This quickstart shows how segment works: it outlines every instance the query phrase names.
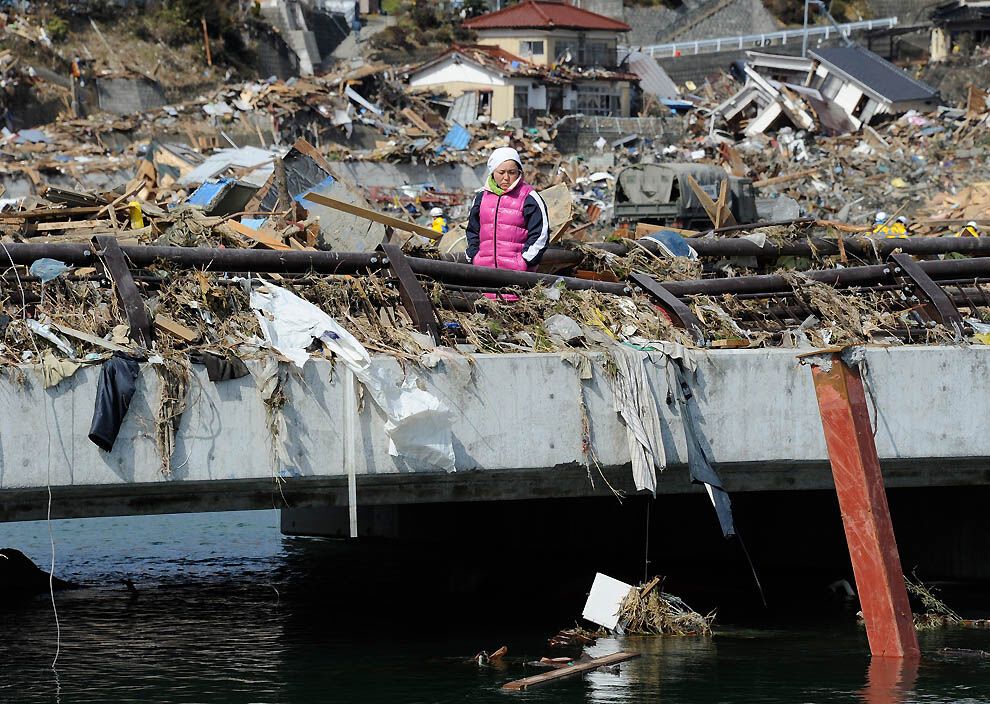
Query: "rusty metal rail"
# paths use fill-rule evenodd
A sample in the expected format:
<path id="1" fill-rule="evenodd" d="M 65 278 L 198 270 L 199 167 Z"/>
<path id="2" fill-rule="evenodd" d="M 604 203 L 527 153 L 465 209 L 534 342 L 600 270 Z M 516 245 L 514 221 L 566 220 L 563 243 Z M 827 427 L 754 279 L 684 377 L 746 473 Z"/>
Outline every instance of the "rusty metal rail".
<path id="1" fill-rule="evenodd" d="M 594 290 L 613 295 L 627 296 L 641 293 L 650 296 L 676 324 L 688 330 L 701 342 L 703 328 L 684 300 L 696 295 L 719 296 L 727 294 L 765 300 L 786 315 L 789 309 L 768 300 L 792 295 L 792 280 L 778 275 L 768 275 L 661 282 L 642 274 L 633 274 L 628 282 L 609 282 L 542 273 L 477 267 L 462 263 L 405 256 L 398 247 L 387 245 L 380 251 L 364 253 L 219 249 L 143 246 L 119 246 L 103 237 L 95 245 L 5 244 L 6 256 L 16 264 L 26 265 L 44 256 L 82 266 L 97 264 L 101 257 L 117 283 L 136 339 L 149 339 L 145 321 L 141 319 L 144 304 L 134 305 L 140 289 L 127 285 L 142 277 L 124 276 L 128 269 L 144 269 L 163 262 L 172 267 L 259 273 L 362 274 L 386 269 L 397 282 L 403 305 L 416 326 L 439 340 L 440 330 L 436 312 L 418 279 L 433 280 L 451 288 L 468 287 L 477 290 L 562 285 L 573 290 Z M 979 282 L 990 281 L 990 257 L 916 262 L 905 253 L 894 253 L 885 264 L 802 272 L 803 277 L 839 288 L 869 291 L 891 291 L 929 324 L 940 323 L 959 334 L 964 324 L 956 305 L 971 309 L 990 308 L 990 300 Z M 942 289 L 943 282 L 959 290 L 951 294 Z M 978 241 L 953 237 L 960 243 Z M 890 240 L 901 244 L 908 240 Z"/>

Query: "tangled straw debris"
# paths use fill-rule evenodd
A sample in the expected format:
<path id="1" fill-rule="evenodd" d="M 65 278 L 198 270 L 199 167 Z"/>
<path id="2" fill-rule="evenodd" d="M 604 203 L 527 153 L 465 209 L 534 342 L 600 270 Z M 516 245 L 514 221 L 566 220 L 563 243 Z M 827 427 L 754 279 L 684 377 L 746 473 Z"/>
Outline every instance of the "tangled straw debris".
<path id="1" fill-rule="evenodd" d="M 627 633 L 639 634 L 687 636 L 692 635 L 711 635 L 715 612 L 703 616 L 692 609 L 681 599 L 660 589 L 661 577 L 655 577 L 647 583 L 637 588 L 631 589 L 621 606 L 619 612 L 619 621 Z"/>

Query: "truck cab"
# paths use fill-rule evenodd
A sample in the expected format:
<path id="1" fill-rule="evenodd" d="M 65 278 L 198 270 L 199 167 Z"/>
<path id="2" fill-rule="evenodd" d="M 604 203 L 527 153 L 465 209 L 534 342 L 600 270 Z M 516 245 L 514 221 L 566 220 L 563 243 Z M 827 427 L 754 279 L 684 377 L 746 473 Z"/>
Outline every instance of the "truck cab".
<path id="1" fill-rule="evenodd" d="M 639 164 L 626 167 L 618 173 L 614 195 L 614 218 L 618 220 L 699 229 L 710 227 L 711 222 L 702 204 L 689 184 L 688 178 L 693 177 L 705 192 L 714 200 L 718 199 L 722 181 L 729 179 L 729 208 L 738 223 L 756 222 L 757 218 L 755 190 L 751 179 L 729 176 L 722 168 L 706 165 L 675 163 L 658 164 Z"/>

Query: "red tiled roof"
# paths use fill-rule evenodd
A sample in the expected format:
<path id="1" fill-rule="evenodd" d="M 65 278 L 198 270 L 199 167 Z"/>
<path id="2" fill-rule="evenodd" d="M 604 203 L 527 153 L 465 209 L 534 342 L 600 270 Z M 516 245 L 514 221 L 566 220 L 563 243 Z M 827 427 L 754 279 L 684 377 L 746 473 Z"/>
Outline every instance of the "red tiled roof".
<path id="1" fill-rule="evenodd" d="M 630 31 L 630 26 L 620 21 L 576 7 L 561 0 L 526 0 L 500 10 L 464 21 L 463 26 L 474 30 L 510 28 L 515 29 L 529 28 L 554 29 L 604 30 L 618 32 Z"/>

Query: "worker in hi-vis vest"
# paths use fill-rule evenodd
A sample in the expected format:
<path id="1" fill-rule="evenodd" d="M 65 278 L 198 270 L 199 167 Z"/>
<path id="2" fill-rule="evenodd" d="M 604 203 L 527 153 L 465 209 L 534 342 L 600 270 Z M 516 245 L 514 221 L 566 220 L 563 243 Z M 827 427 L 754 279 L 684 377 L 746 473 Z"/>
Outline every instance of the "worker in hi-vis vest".
<path id="1" fill-rule="evenodd" d="M 430 216 L 433 218 L 431 228 L 435 231 L 444 234 L 448 231 L 448 226 L 443 214 L 443 210 L 439 207 L 433 207 L 430 212 Z"/>

